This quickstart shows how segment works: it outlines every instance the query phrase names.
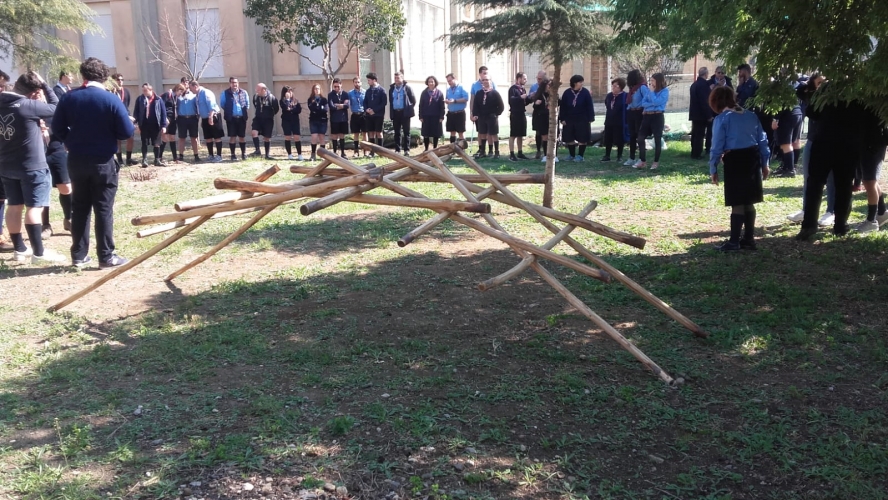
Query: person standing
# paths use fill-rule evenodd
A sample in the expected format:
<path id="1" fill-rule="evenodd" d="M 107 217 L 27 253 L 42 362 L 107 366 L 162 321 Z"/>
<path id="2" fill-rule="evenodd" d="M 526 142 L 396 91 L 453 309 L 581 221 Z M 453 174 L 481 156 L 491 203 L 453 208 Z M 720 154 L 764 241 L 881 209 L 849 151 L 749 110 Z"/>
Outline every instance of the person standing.
<path id="1" fill-rule="evenodd" d="M 547 160 L 547 148 L 549 135 L 550 115 L 549 102 L 550 98 L 549 91 L 550 80 L 544 78 L 535 94 L 535 99 L 533 103 L 532 122 L 533 129 L 536 133 L 536 145 L 537 151 L 535 159 L 541 159 L 544 164 Z M 557 143 L 553 162 L 558 162 L 557 151 Z"/>
<path id="2" fill-rule="evenodd" d="M 160 144 L 162 135 L 166 133 L 166 127 L 167 123 L 165 106 L 148 82 L 142 84 L 142 93 L 136 100 L 134 111 L 136 125 L 139 131 L 141 142 L 141 167 L 145 169 L 148 165 L 146 158 L 149 144 L 153 146 L 154 158 L 154 166 L 165 166 L 160 157 Z"/>
<path id="3" fill-rule="evenodd" d="M 867 197 L 867 215 L 864 221 L 856 225 L 856 230 L 861 233 L 877 231 L 888 221 L 888 213 L 886 209 L 885 197 L 879 184 L 879 179 L 888 146 L 888 132 L 877 115 L 868 109 L 865 115 L 861 117 L 863 137 L 861 139 L 862 148 L 860 165 L 862 181 Z"/>
<path id="4" fill-rule="evenodd" d="M 412 89 L 403 79 L 403 74 L 397 71 L 394 75 L 394 83 L 390 85 L 388 98 L 391 104 L 390 115 L 394 132 L 395 152 L 400 153 L 403 145 L 403 151 L 405 155 L 409 155 L 410 147 L 410 122 L 412 117 L 415 116 L 415 108 L 416 100 Z"/>
<path id="5" fill-rule="evenodd" d="M 690 87 L 689 118 L 692 124 L 691 135 L 691 159 L 703 159 L 705 138 L 705 152 L 708 156 L 711 149 L 713 112 L 709 105 L 709 96 L 712 90 L 708 78 L 708 70 L 705 66 L 698 69 L 698 78 Z"/>
<path id="6" fill-rule="evenodd" d="M 52 122 L 52 132 L 63 140 L 68 150 L 68 168 L 72 183 L 72 237 L 71 256 L 75 266 L 82 267 L 91 262 L 89 255 L 89 228 L 91 212 L 95 213 L 96 244 L 100 268 L 110 268 L 125 264 L 129 260 L 116 254 L 113 236 L 113 207 L 118 185 L 119 164 L 115 162 L 114 156 L 118 148 L 118 142 L 132 136 L 134 132 L 134 126 L 121 100 L 105 91 L 103 84 L 111 70 L 99 59 L 89 58 L 80 65 L 80 73 L 85 86 L 71 91 L 59 105 Z M 82 119 L 85 115 L 91 118 L 87 121 Z"/>
<path id="7" fill-rule="evenodd" d="M 726 87 L 734 89 L 731 79 L 726 74 L 726 70 L 724 66 L 718 66 L 715 70 L 715 74 L 710 78 L 708 82 L 711 90 L 717 87 Z"/>
<path id="8" fill-rule="evenodd" d="M 728 241 L 718 246 L 717 249 L 724 252 L 735 251 L 742 249 L 755 250 L 754 231 L 756 212 L 754 204 L 763 201 L 763 190 L 762 181 L 767 178 L 770 172 L 769 168 L 770 152 L 765 134 L 758 119 L 755 114 L 737 105 L 733 90 L 725 85 L 714 88 L 710 96 L 710 106 L 717 114 L 713 123 L 713 142 L 709 160 L 711 182 L 717 186 L 719 182 L 717 167 L 720 160 L 724 165 L 724 185 L 725 205 L 732 208 L 730 219 L 730 237 Z"/>
<path id="9" fill-rule="evenodd" d="M 309 109 L 309 124 L 311 136 L 311 161 L 316 161 L 316 152 L 319 144 L 323 146 L 325 143 L 325 136 L 327 132 L 328 122 L 328 102 L 326 98 L 322 96 L 321 89 L 319 84 L 315 84 L 312 88 L 312 92 L 307 101 L 307 105 Z"/>
<path id="10" fill-rule="evenodd" d="M 387 103 L 387 98 L 386 93 L 378 84 L 377 75 L 372 72 L 366 75 L 369 87 L 365 94 L 363 106 L 367 117 L 366 122 L 367 130 L 370 141 L 380 146 L 383 146 L 383 139 L 382 135 L 385 110 Z M 372 152 L 370 156 L 375 156 Z"/>
<path id="11" fill-rule="evenodd" d="M 129 111 L 131 100 L 131 95 L 129 90 L 125 88 L 123 75 L 119 73 L 112 74 L 112 79 L 117 87 L 116 94 L 124 105 L 130 117 L 132 116 Z M 126 165 L 128 166 L 137 165 L 136 161 L 132 159 L 132 155 L 134 144 L 134 137 L 130 137 L 126 139 Z M 123 165 L 123 160 L 120 152 L 120 148 L 118 147 L 117 159 L 119 164 Z"/>
<path id="12" fill-rule="evenodd" d="M 478 68 L 478 80 L 471 85 L 469 93 L 470 95 L 469 106 L 470 110 L 474 110 L 474 98 L 477 93 L 482 90 L 483 84 L 483 80 L 487 79 L 489 83 L 490 89 L 496 91 L 496 86 L 494 81 L 488 77 L 489 69 L 483 65 Z M 487 156 L 493 154 L 493 144 L 489 142 L 488 147 Z M 479 150 L 476 154 L 485 152 Z M 480 133 L 479 131 L 479 142 L 480 140 Z"/>
<path id="13" fill-rule="evenodd" d="M 71 183 L 67 168 L 67 152 L 62 141 L 50 133 L 45 154 L 53 185 L 57 188 L 59 195 L 58 199 L 63 213 L 63 229 L 70 232 L 71 222 Z M 59 74 L 59 80 L 53 88 L 54 92 L 59 100 L 70 91 L 71 76 L 68 72 L 64 71 Z M 43 230 L 42 234 L 44 240 L 49 238 L 54 234 L 50 219 L 50 209 L 48 205 L 43 208 L 42 221 Z M 46 129 L 51 128 L 51 120 L 46 120 Z"/>
<path id="14" fill-rule="evenodd" d="M 450 134 L 450 143 L 456 142 L 458 136 L 459 140 L 464 140 L 464 135 L 466 128 L 466 109 L 469 99 L 469 95 L 459 83 L 453 73 L 450 73 L 445 77 L 448 83 L 445 96 L 445 102 L 447 106 L 446 125 L 446 129 Z"/>
<path id="15" fill-rule="evenodd" d="M 638 135 L 643 119 L 643 109 L 641 105 L 642 97 L 641 89 L 646 87 L 645 80 L 642 74 L 638 69 L 630 71 L 627 75 L 627 85 L 630 89 L 627 93 L 627 112 L 626 116 L 629 136 L 629 158 L 622 166 L 633 166 L 637 163 L 636 156 L 636 150 L 638 142 Z"/>
<path id="16" fill-rule="evenodd" d="M 215 96 L 213 92 L 201 86 L 197 80 L 190 80 L 189 85 L 192 92 L 196 95 L 195 99 L 198 114 L 201 118 L 201 126 L 206 143 L 208 154 L 208 161 L 217 163 L 222 161 L 222 139 L 224 132 L 221 122 L 220 110 L 216 102 Z M 217 154 L 213 156 L 213 148 L 215 144 Z"/>
<path id="17" fill-rule="evenodd" d="M 541 69 L 536 76 L 536 82 L 530 86 L 529 97 L 532 99 L 536 99 L 537 93 L 543 81 L 548 79 L 547 73 Z"/>
<path id="18" fill-rule="evenodd" d="M 12 91 L 0 92 L 0 177 L 9 205 L 6 209 L 5 220 L 14 249 L 14 260 L 21 262 L 30 260 L 32 264 L 55 263 L 66 260 L 63 256 L 43 248 L 42 219 L 43 208 L 49 205 L 49 194 L 51 190 L 51 178 L 45 155 L 44 130 L 41 122 L 52 118 L 59 100 L 41 76 L 34 72 L 28 72 L 17 79 Z M 22 218 L 24 212 L 24 225 L 32 248 L 26 247 L 22 233 Z"/>
<path id="19" fill-rule="evenodd" d="M 493 145 L 494 154 L 492 158 L 499 161 L 498 124 L 498 119 L 504 110 L 504 103 L 498 92 L 492 88 L 490 79 L 485 75 L 481 81 L 482 87 L 473 98 L 472 113 L 471 120 L 476 124 L 479 135 L 479 149 L 475 156 L 477 158 L 486 158 L 485 146 L 488 141 Z"/>
<path id="20" fill-rule="evenodd" d="M 301 153 L 301 136 L 300 115 L 302 111 L 302 107 L 298 100 L 294 95 L 291 87 L 285 85 L 282 89 L 279 101 L 281 110 L 281 121 L 283 133 L 285 141 L 285 147 L 289 160 L 294 160 L 303 161 L 304 159 Z M 298 157 L 294 158 L 292 154 L 291 140 L 295 142 L 296 149 Z"/>
<path id="21" fill-rule="evenodd" d="M 220 99 L 220 106 L 222 110 L 229 138 L 230 157 L 231 161 L 237 161 L 236 148 L 238 142 L 242 160 L 246 160 L 246 144 L 245 140 L 247 123 L 250 106 L 250 100 L 247 92 L 239 87 L 239 80 L 234 77 L 229 77 L 229 88 L 222 92 Z"/>
<path id="22" fill-rule="evenodd" d="M 64 95 L 71 90 L 70 83 L 71 85 L 71 76 L 69 72 L 65 71 L 61 71 L 59 75 L 58 81 L 53 88 L 54 92 L 59 99 Z"/>
<path id="23" fill-rule="evenodd" d="M 737 94 L 737 101 L 739 106 L 746 108 L 748 108 L 746 103 L 748 99 L 755 97 L 759 88 L 759 84 L 751 75 L 751 66 L 745 63 L 739 65 L 737 68 L 738 85 L 736 90 Z"/>
<path id="24" fill-rule="evenodd" d="M 256 87 L 256 93 L 253 97 L 253 107 L 255 110 L 255 115 L 252 121 L 251 130 L 253 144 L 255 149 L 251 156 L 261 156 L 259 145 L 259 136 L 261 135 L 263 139 L 264 149 L 264 158 L 268 160 L 272 159 L 270 155 L 270 142 L 273 134 L 274 124 L 274 118 L 280 110 L 280 106 L 276 97 L 270 92 L 265 83 L 259 83 Z"/>
<path id="25" fill-rule="evenodd" d="M 342 84 L 340 78 L 335 78 L 332 83 L 333 90 L 328 94 L 328 104 L 330 108 L 330 130 L 332 150 L 335 154 L 338 148 L 341 152 L 342 158 L 346 158 L 344 137 L 348 132 L 348 114 L 350 102 L 348 94 L 342 91 Z"/>
<path id="26" fill-rule="evenodd" d="M 561 98 L 559 118 L 562 125 L 562 142 L 568 144 L 569 156 L 567 161 L 583 162 L 586 146 L 591 137 L 591 122 L 595 121 L 594 105 L 591 93 L 583 87 L 584 78 L 580 75 L 573 75 L 570 80 L 570 88 L 566 89 Z M 576 150 L 579 144 L 579 151 Z"/>
<path id="27" fill-rule="evenodd" d="M 12 253 L 15 249 L 13 245 L 9 240 L 3 229 L 4 225 L 6 202 L 7 199 L 3 185 L 0 181 L 0 253 Z M 3 93 L 6 89 L 10 76 L 0 69 L 0 93 Z"/>
<path id="28" fill-rule="evenodd" d="M 775 177 L 795 178 L 796 174 L 795 164 L 800 157 L 799 153 L 801 128 L 803 117 L 800 105 L 797 102 L 796 105 L 782 110 L 771 120 L 771 129 L 775 132 L 776 138 L 776 144 L 778 144 L 782 154 L 782 167 L 773 173 Z"/>
<path id="29" fill-rule="evenodd" d="M 179 84 L 183 89 L 181 93 L 177 92 L 177 123 L 179 142 L 179 157 L 180 161 L 184 161 L 184 144 L 186 138 L 190 138 L 193 153 L 194 163 L 201 162 L 198 152 L 198 132 L 200 123 L 197 105 L 197 95 L 191 91 L 189 84 L 183 84 Z"/>
<path id="30" fill-rule="evenodd" d="M 430 139 L 433 139 L 433 147 L 438 148 L 438 141 L 443 135 L 443 129 L 442 125 L 445 115 L 445 106 L 443 93 L 437 88 L 438 82 L 434 76 L 428 76 L 426 81 L 427 88 L 422 91 L 419 102 L 419 118 L 421 122 L 421 135 L 423 136 L 425 151 L 429 151 Z"/>
<path id="31" fill-rule="evenodd" d="M 607 162 L 611 161 L 610 155 L 614 145 L 617 145 L 617 161 L 621 163 L 625 142 L 628 138 L 628 130 L 626 118 L 626 94 L 624 90 L 626 86 L 626 81 L 622 78 L 617 78 L 611 82 L 611 92 L 607 94 L 605 99 L 606 115 L 603 136 L 605 151 L 605 155 L 600 161 Z"/>
<path id="32" fill-rule="evenodd" d="M 646 168 L 646 147 L 645 140 L 652 135 L 654 139 L 655 157 L 650 169 L 659 169 L 659 161 L 662 149 L 662 137 L 665 126 L 665 118 L 664 113 L 669 97 L 669 90 L 666 85 L 665 76 L 661 73 L 655 73 L 649 80 L 649 87 L 641 87 L 640 92 L 642 97 L 641 106 L 644 111 L 641 125 L 638 136 L 639 160 L 632 168 L 641 169 Z M 719 88 L 727 88 L 734 92 L 729 87 L 724 86 Z"/>
<path id="33" fill-rule="evenodd" d="M 526 73 L 520 72 L 516 74 L 515 84 L 511 86 L 508 92 L 508 100 L 510 108 L 510 128 L 509 147 L 510 153 L 509 160 L 515 162 L 520 159 L 524 160 L 528 159 L 523 153 L 523 140 L 527 133 L 527 120 L 525 112 L 527 104 L 531 102 L 528 94 L 524 86 L 527 81 Z M 515 145 L 516 141 L 518 152 L 516 156 L 515 152 Z"/>
<path id="34" fill-rule="evenodd" d="M 176 146 L 177 122 L 176 109 L 177 99 L 180 89 L 184 89 L 184 86 L 177 85 L 162 94 L 161 99 L 164 105 L 167 121 L 166 132 L 163 134 L 160 149 L 160 159 L 162 161 L 165 148 L 168 143 L 173 159 L 173 163 L 177 164 L 179 159 Z"/>
<path id="35" fill-rule="evenodd" d="M 366 93 L 362 88 L 362 80 L 356 75 L 353 79 L 353 89 L 348 92 L 349 102 L 349 108 L 351 112 L 350 121 L 350 130 L 353 135 L 353 158 L 357 158 L 360 150 L 358 145 L 362 135 L 366 142 L 368 139 L 367 134 L 366 117 L 363 103 Z"/>

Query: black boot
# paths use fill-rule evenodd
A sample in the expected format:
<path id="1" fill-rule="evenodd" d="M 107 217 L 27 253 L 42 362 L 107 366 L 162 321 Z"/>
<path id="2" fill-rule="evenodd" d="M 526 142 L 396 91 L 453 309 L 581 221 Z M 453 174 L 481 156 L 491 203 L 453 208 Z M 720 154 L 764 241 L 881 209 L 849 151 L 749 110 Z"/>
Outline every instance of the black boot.
<path id="1" fill-rule="evenodd" d="M 745 213 L 743 237 L 740 242 L 740 248 L 746 250 L 756 250 L 756 244 L 754 238 L 754 229 L 757 211 L 753 208 L 752 210 L 747 209 Z"/>
<path id="2" fill-rule="evenodd" d="M 740 251 L 740 238 L 745 218 L 744 214 L 731 214 L 730 219 L 730 239 L 726 242 L 716 247 L 717 250 L 724 252 Z"/>

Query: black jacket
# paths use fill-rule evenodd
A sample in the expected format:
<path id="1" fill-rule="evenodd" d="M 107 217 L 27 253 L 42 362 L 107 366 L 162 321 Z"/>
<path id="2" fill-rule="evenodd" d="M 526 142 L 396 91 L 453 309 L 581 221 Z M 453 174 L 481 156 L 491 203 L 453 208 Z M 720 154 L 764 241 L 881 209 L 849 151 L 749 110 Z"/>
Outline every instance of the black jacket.
<path id="1" fill-rule="evenodd" d="M 278 101 L 276 97 L 267 90 L 266 96 L 262 97 L 257 94 L 254 95 L 252 104 L 255 111 L 255 118 L 262 119 L 273 119 L 280 109 Z"/>
<path id="2" fill-rule="evenodd" d="M 715 114 L 709 105 L 709 97 L 712 91 L 710 81 L 698 76 L 697 80 L 690 86 L 689 120 L 694 121 L 707 121 L 713 118 Z"/>
<path id="3" fill-rule="evenodd" d="M 316 98 L 312 98 L 308 100 L 307 105 L 309 109 L 309 121 L 322 121 L 326 122 L 328 119 L 328 102 L 326 98 L 322 97 L 318 97 Z"/>
<path id="4" fill-rule="evenodd" d="M 405 90 L 404 117 L 408 118 L 415 116 L 415 110 L 416 100 L 411 87 L 404 82 L 403 86 Z M 393 93 L 395 88 L 395 84 L 391 84 L 389 89 L 388 96 L 389 103 L 393 105 L 390 108 L 390 118 L 394 118 Z"/>
<path id="5" fill-rule="evenodd" d="M 348 121 L 349 101 L 348 92 L 342 91 L 337 95 L 336 91 L 331 91 L 328 95 L 328 102 L 330 106 L 330 123 L 342 123 Z M 346 106 L 341 109 L 336 109 L 333 104 L 343 104 Z"/>
<path id="6" fill-rule="evenodd" d="M 427 87 L 422 91 L 419 102 L 419 115 L 421 119 L 438 120 L 443 119 L 445 115 L 444 93 L 437 89 L 434 94 L 430 93 Z"/>
<path id="7" fill-rule="evenodd" d="M 526 105 L 532 102 L 526 89 L 515 84 L 510 87 L 508 91 L 508 100 L 510 108 L 510 114 L 524 114 Z"/>
<path id="8" fill-rule="evenodd" d="M 0 172 L 17 172 L 47 169 L 45 146 L 39 120 L 49 120 L 53 115 L 59 100 L 55 93 L 44 83 L 43 89 L 47 102 L 37 101 L 12 92 L 0 92 Z"/>
<path id="9" fill-rule="evenodd" d="M 161 97 L 156 95 L 153 104 L 154 117 L 155 123 L 148 123 L 151 116 L 150 110 L 146 110 L 147 98 L 143 95 L 139 95 L 136 100 L 134 111 L 135 124 L 142 130 L 151 130 L 155 124 L 158 129 L 164 128 L 168 125 L 166 110 L 164 103 Z"/>
<path id="10" fill-rule="evenodd" d="M 500 116 L 504 110 L 504 103 L 498 91 L 491 89 L 487 94 L 487 99 L 484 98 L 485 91 L 482 89 L 475 94 L 473 102 L 472 116 L 480 117 L 492 115 Z"/>

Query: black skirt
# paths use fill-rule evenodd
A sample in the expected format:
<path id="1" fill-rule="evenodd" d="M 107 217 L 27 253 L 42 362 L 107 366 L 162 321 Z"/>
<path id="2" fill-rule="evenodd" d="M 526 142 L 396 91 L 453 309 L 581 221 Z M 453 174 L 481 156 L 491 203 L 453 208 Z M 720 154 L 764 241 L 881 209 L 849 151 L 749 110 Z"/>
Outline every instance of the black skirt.
<path id="1" fill-rule="evenodd" d="M 729 151 L 723 155 L 724 171 L 724 182 L 725 206 L 750 205 L 763 201 L 762 168 L 760 155 L 758 147 Z"/>
<path id="2" fill-rule="evenodd" d="M 424 117 L 421 126 L 421 133 L 422 137 L 433 138 L 438 138 L 443 137 L 443 125 L 439 117 Z"/>

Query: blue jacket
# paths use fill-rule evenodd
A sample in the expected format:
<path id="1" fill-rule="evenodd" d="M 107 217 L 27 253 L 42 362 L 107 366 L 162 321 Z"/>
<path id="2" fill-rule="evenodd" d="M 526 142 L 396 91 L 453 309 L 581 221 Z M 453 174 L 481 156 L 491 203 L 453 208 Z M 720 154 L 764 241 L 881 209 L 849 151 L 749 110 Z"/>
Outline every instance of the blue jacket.
<path id="1" fill-rule="evenodd" d="M 713 122 L 712 143 L 710 154 L 710 174 L 717 174 L 717 166 L 724 152 L 731 150 L 743 149 L 758 146 L 762 167 L 767 166 L 770 159 L 770 151 L 767 139 L 758 117 L 752 112 L 744 110 L 738 111 L 731 109 L 727 109 L 714 118 Z"/>
<path id="2" fill-rule="evenodd" d="M 669 98 L 669 89 L 667 88 L 657 91 L 652 90 L 646 86 L 642 86 L 639 90 L 642 99 L 641 102 L 641 106 L 645 112 L 664 112 Z"/>
<path id="3" fill-rule="evenodd" d="M 94 157 L 102 161 L 109 161 L 118 150 L 118 141 L 127 139 L 133 136 L 134 126 L 125 107 L 118 96 L 108 92 L 103 88 L 90 85 L 70 91 L 57 107 L 52 124 L 52 133 L 64 142 L 70 155 Z"/>
<path id="4" fill-rule="evenodd" d="M 248 117 L 248 111 L 250 107 L 250 101 L 248 93 L 243 89 L 239 88 L 236 96 L 230 87 L 221 93 L 220 100 L 220 105 L 224 113 L 225 120 L 231 120 L 236 117 L 234 113 L 234 105 L 236 100 L 241 107 L 241 114 L 237 116 L 243 117 L 246 121 Z"/>
<path id="5" fill-rule="evenodd" d="M 372 109 L 373 111 L 373 116 L 384 116 L 387 100 L 386 92 L 378 85 L 375 87 L 370 87 L 366 90 L 363 105 L 365 111 Z"/>
<path id="6" fill-rule="evenodd" d="M 591 93 L 586 88 L 582 88 L 576 95 L 570 87 L 562 94 L 560 106 L 559 121 L 565 122 L 584 123 L 594 122 L 595 118 L 594 105 Z"/>
<path id="7" fill-rule="evenodd" d="M 134 111 L 134 117 L 140 129 L 145 129 L 148 125 L 147 121 L 150 115 L 146 113 L 146 97 L 140 94 L 136 99 Z M 164 128 L 168 125 L 166 110 L 163 99 L 155 94 L 155 97 L 153 105 L 155 113 L 155 120 L 157 121 L 158 129 Z"/>

